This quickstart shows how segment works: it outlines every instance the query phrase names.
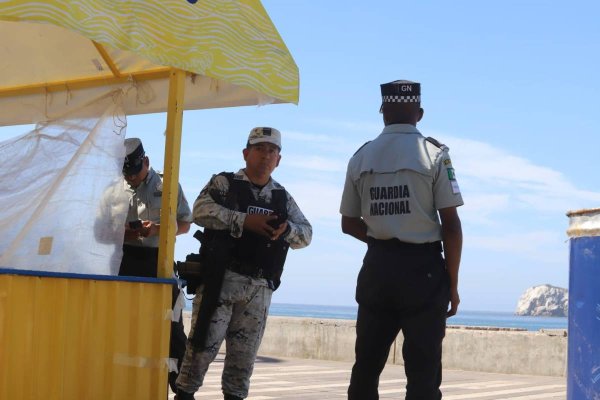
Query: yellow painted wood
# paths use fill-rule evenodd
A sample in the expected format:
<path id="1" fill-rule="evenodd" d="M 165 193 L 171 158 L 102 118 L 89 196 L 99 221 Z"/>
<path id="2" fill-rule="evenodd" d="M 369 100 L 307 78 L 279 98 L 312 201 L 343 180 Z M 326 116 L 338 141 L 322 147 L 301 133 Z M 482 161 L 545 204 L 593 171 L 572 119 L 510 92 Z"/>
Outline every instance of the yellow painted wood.
<path id="1" fill-rule="evenodd" d="M 177 225 L 176 221 L 179 171 L 181 144 L 182 123 L 184 104 L 184 88 L 186 72 L 172 68 L 169 85 L 169 98 L 167 114 L 167 124 L 164 163 L 163 190 L 161 208 L 161 219 L 158 262 L 158 277 L 171 277 L 172 273 L 174 254 L 174 248 Z"/>
<path id="2" fill-rule="evenodd" d="M 94 77 L 44 83 L 9 87 L 0 87 L 0 98 L 45 93 L 75 90 L 87 88 L 113 85 L 125 83 L 130 80 L 145 81 L 164 79 L 169 75 L 170 68 L 166 67 L 161 67 L 150 71 L 138 72 L 118 77 L 108 75 L 101 77 Z"/>
<path id="3" fill-rule="evenodd" d="M 240 86 L 282 101 L 297 103 L 299 95 L 299 75 L 297 66 L 260 0 L 204 0 L 194 4 L 181 0 L 146 0 L 142 2 L 135 0 L 106 1 L 86 0 L 0 0 L 0 21 L 45 23 L 62 27 L 106 46 L 110 49 L 118 49 L 134 53 L 156 65 L 173 67 Z"/>
<path id="4" fill-rule="evenodd" d="M 95 41 L 92 41 L 95 47 L 98 51 L 101 56 L 106 63 L 113 74 L 113 76 L 118 77 L 116 78 L 122 77 L 122 75 L 119 70 L 117 66 L 103 45 L 100 44 Z"/>
<path id="5" fill-rule="evenodd" d="M 167 360 L 169 349 L 170 319 L 167 317 L 171 299 L 171 284 L 12 275 L 0 273 L 0 399 L 42 400 L 144 400 L 165 399 L 167 391 Z"/>

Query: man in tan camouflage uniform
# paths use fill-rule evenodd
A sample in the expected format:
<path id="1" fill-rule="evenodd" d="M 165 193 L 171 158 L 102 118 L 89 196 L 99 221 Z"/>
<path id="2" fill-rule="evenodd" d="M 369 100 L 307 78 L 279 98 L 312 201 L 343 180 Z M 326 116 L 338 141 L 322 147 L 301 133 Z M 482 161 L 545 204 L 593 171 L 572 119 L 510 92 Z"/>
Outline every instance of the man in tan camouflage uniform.
<path id="1" fill-rule="evenodd" d="M 281 137 L 280 132 L 272 128 L 261 127 L 252 129 L 243 153 L 246 167 L 235 174 L 223 173 L 213 176 L 195 202 L 193 210 L 194 222 L 205 228 L 200 256 L 206 248 L 220 247 L 221 251 L 213 252 L 204 259 L 211 270 L 197 290 L 193 305 L 192 328 L 178 382 L 177 400 L 190 400 L 202 384 L 209 365 L 215 358 L 224 339 L 227 343 L 222 382 L 224 400 L 240 400 L 248 396 L 249 384 L 256 356 L 264 331 L 273 290 L 278 287 L 288 247 L 296 249 L 308 246 L 312 237 L 312 228 L 292 197 L 280 184 L 271 178 L 271 173 L 280 163 Z M 213 306 L 207 306 L 212 300 Z"/>

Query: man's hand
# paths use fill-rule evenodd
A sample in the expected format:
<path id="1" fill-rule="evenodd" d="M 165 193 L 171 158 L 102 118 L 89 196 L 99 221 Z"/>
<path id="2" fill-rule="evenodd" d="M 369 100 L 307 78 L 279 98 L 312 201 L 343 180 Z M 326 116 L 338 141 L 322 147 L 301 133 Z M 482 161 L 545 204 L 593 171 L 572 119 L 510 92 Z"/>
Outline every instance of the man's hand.
<path id="1" fill-rule="evenodd" d="M 460 297 L 457 289 L 451 289 L 450 292 L 450 308 L 447 313 L 447 318 L 450 317 L 454 316 L 457 312 L 460 301 Z"/>
<path id="2" fill-rule="evenodd" d="M 287 222 L 282 224 L 278 228 L 273 228 L 268 222 L 274 221 L 278 218 L 276 215 L 252 214 L 247 214 L 244 222 L 243 227 L 245 230 L 249 230 L 262 236 L 264 236 L 274 240 L 279 237 L 280 234 L 284 232 L 287 227 Z"/>
<path id="3" fill-rule="evenodd" d="M 148 220 L 144 220 L 146 221 L 142 221 L 142 228 L 140 228 L 139 233 L 140 231 L 140 236 L 144 237 L 157 236 L 159 235 L 160 227 L 160 225 Z"/>
<path id="4" fill-rule="evenodd" d="M 271 240 L 276 241 L 274 240 L 278 240 L 281 235 L 285 232 L 288 226 L 288 225 L 287 221 L 285 221 L 279 225 L 279 227 L 274 230 L 271 236 Z"/>
<path id="5" fill-rule="evenodd" d="M 359 217 L 349 217 L 342 215 L 341 224 L 342 232 L 346 234 L 350 235 L 357 239 L 366 243 L 367 241 L 367 227 L 363 219 Z"/>

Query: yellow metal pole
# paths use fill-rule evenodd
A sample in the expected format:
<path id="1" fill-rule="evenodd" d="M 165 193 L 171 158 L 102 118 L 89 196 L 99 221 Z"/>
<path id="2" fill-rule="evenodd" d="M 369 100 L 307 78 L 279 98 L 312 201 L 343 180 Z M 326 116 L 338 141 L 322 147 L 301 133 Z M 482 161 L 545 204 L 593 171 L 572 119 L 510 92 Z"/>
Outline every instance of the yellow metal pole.
<path id="1" fill-rule="evenodd" d="M 159 249 L 158 260 L 158 278 L 171 278 L 173 266 L 175 237 L 177 230 L 177 224 L 176 220 L 181 142 L 185 77 L 186 73 L 181 70 L 173 68 L 170 72 L 169 93 L 167 116 L 167 124 L 164 163 L 163 190 L 161 208 Z"/>
<path id="2" fill-rule="evenodd" d="M 101 76 L 87 77 L 65 81 L 59 81 L 43 83 L 39 83 L 0 88 L 0 98 L 33 94 L 58 92 L 63 91 L 89 88 L 94 87 L 114 85 L 125 83 L 132 79 L 135 81 L 142 81 L 164 79 L 169 75 L 170 68 L 166 67 L 162 67 L 152 70 L 133 73 L 116 77 L 111 74 Z"/>

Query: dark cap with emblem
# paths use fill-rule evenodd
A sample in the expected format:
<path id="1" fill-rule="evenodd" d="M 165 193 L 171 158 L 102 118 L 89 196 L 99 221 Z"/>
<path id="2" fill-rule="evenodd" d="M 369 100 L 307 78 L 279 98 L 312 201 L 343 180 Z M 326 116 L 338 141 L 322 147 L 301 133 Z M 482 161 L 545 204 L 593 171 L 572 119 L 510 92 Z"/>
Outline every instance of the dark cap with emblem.
<path id="1" fill-rule="evenodd" d="M 421 98 L 420 87 L 420 83 L 404 80 L 397 80 L 392 82 L 381 84 L 382 103 L 420 103 Z"/>
<path id="2" fill-rule="evenodd" d="M 134 175 L 140 172 L 143 166 L 144 161 L 145 153 L 141 140 L 137 138 L 129 138 L 125 140 L 126 156 L 124 161 L 123 170 L 123 175 Z"/>

